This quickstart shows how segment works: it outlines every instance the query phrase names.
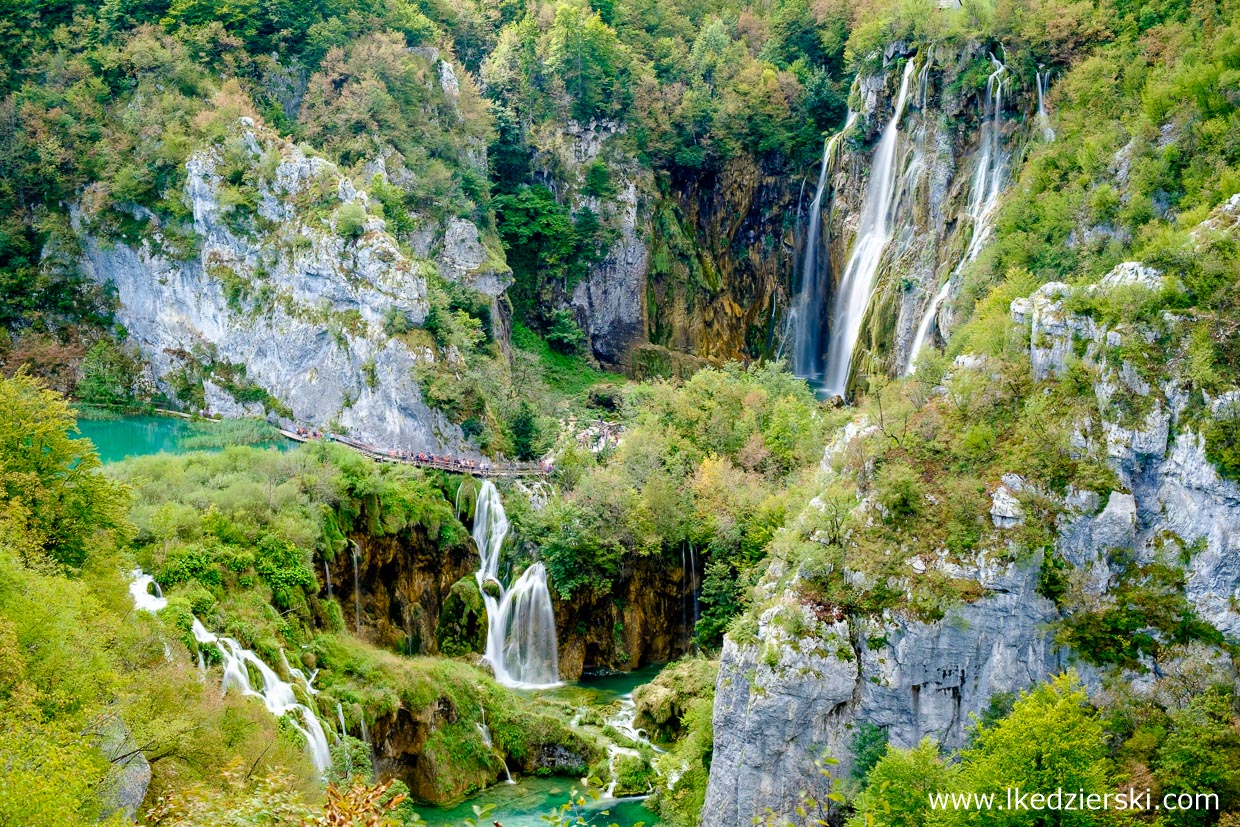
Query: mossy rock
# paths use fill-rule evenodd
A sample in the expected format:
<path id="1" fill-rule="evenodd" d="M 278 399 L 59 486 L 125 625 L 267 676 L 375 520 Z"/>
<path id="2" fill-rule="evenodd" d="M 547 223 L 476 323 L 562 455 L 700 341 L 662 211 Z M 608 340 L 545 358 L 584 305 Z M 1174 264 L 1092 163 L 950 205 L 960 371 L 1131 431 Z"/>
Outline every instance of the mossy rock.
<path id="1" fill-rule="evenodd" d="M 454 583 L 444 601 L 436 631 L 436 639 L 440 652 L 448 657 L 484 652 L 487 632 L 487 622 L 482 595 L 473 575 L 468 575 Z"/>
<path id="2" fill-rule="evenodd" d="M 650 792 L 658 777 L 648 761 L 641 756 L 621 755 L 616 758 L 615 769 L 616 780 L 615 795 L 620 796 L 642 795 Z"/>
<path id="3" fill-rule="evenodd" d="M 713 697 L 715 682 L 718 670 L 717 662 L 699 658 L 689 658 L 667 666 L 651 683 L 636 688 L 633 696 L 637 711 L 634 724 L 647 732 L 653 740 L 668 743 L 678 738 L 685 732 L 681 719 L 691 703 L 696 699 Z"/>

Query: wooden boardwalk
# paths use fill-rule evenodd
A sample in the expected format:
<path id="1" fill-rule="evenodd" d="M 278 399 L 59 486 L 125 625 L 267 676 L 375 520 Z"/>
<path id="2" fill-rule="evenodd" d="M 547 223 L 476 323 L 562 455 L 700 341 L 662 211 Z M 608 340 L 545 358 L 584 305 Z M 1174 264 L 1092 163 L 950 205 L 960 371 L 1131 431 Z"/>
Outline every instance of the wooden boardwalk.
<path id="1" fill-rule="evenodd" d="M 404 452 L 383 449 L 342 435 L 325 433 L 318 436 L 311 436 L 279 428 L 281 434 L 291 440 L 304 443 L 325 440 L 334 441 L 376 461 L 408 465 L 488 478 L 546 476 L 551 470 L 540 462 L 511 462 L 495 463 L 488 460 L 483 461 L 433 455 L 422 452 Z"/>

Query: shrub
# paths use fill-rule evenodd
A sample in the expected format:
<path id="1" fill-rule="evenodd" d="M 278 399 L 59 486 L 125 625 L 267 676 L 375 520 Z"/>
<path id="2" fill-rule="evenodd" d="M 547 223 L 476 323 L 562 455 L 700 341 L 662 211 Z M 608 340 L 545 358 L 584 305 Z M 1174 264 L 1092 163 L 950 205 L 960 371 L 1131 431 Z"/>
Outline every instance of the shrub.
<path id="1" fill-rule="evenodd" d="M 342 205 L 336 212 L 335 221 L 336 232 L 342 237 L 351 241 L 356 241 L 365 232 L 367 217 L 365 208 L 357 202 L 350 202 Z"/>

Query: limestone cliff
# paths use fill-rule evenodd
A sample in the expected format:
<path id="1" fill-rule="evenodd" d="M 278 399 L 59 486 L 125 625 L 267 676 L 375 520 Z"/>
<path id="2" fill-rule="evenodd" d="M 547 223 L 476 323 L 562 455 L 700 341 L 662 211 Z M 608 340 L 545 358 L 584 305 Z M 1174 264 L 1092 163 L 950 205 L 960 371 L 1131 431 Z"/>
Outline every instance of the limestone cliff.
<path id="1" fill-rule="evenodd" d="M 971 560 L 951 560 L 946 550 L 904 548 L 906 572 L 894 587 L 903 592 L 934 570 L 980 586 L 977 599 L 962 601 L 933 623 L 886 611 L 881 616 L 854 614 L 802 601 L 794 588 L 802 572 L 776 556 L 758 590 L 762 608 L 753 636 L 730 634 L 722 653 L 714 711 L 715 747 L 702 823 L 725 826 L 749 824 L 766 812 L 789 813 L 802 801 L 825 801 L 826 783 L 817 763 L 826 754 L 839 760 L 831 775 L 846 778 L 852 768 L 851 738 L 862 723 L 882 728 L 893 745 L 909 748 L 928 735 L 950 748 L 963 745 L 971 715 L 983 714 L 996 694 L 1022 690 L 1072 665 L 1095 692 L 1108 672 L 1117 672 L 1139 692 L 1148 690 L 1161 667 L 1147 654 L 1137 663 L 1103 666 L 1071 648 L 1059 632 L 1074 616 L 1112 608 L 1131 571 L 1156 566 L 1178 574 L 1190 610 L 1229 641 L 1240 632 L 1240 575 L 1234 538 L 1240 530 L 1240 487 L 1222 477 L 1206 457 L 1202 428 L 1213 417 L 1233 416 L 1227 398 L 1205 399 L 1183 379 L 1192 320 L 1167 312 L 1118 324 L 1070 308 L 1068 299 L 1115 295 L 1136 303 L 1167 286 L 1166 277 L 1138 263 L 1125 263 L 1090 287 L 1050 283 L 1011 304 L 1011 322 L 1027 343 L 1031 371 L 1038 380 L 1082 370 L 1095 378 L 1072 440 L 1075 453 L 1106 457 L 1119 483 L 1106 497 L 1070 489 L 1060 498 L 1012 472 L 992 482 L 988 532 Z M 1009 554 L 1031 503 L 1056 501 L 1057 523 L 1052 547 L 1021 558 Z M 1179 658 L 1216 658 L 1218 652 L 1163 640 L 1162 669 Z M 1049 554 L 1066 565 L 1065 596 L 1052 600 L 1045 582 Z M 1240 212 L 1240 196 L 1211 216 L 1210 227 L 1234 227 Z M 865 436 L 866 424 L 846 428 L 827 458 Z M 990 373 L 986 360 L 963 355 L 952 370 Z M 866 577 L 861 571 L 846 571 L 850 583 Z M 1152 617 L 1144 634 L 1160 637 Z"/>
<path id="2" fill-rule="evenodd" d="M 425 404 L 413 372 L 417 362 L 435 358 L 429 349 L 410 347 L 396 332 L 422 322 L 427 312 L 427 281 L 439 267 L 449 278 L 467 280 L 495 296 L 505 285 L 506 274 L 484 252 L 477 227 L 461 218 L 449 222 L 434 261 L 408 253 L 390 233 L 375 204 L 332 164 L 243 118 L 228 138 L 195 154 L 188 163 L 184 197 L 192 213 L 192 232 L 187 239 L 168 228 L 135 244 L 92 236 L 88 212 L 77 213 L 84 240 L 84 269 L 92 279 L 115 289 L 119 302 L 119 320 L 147 359 L 156 384 L 169 397 L 186 406 L 228 416 L 276 414 L 281 421 L 346 432 L 367 442 L 410 449 L 468 451 L 459 429 Z"/>

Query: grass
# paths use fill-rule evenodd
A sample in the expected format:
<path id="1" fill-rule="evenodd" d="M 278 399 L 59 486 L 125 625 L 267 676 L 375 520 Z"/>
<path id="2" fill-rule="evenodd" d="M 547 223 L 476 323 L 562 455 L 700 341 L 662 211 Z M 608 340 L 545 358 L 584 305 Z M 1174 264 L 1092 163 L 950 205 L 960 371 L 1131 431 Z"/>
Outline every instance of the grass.
<path id="1" fill-rule="evenodd" d="M 181 441 L 185 448 L 195 450 L 250 445 L 276 441 L 282 438 L 279 432 L 275 427 L 260 419 L 233 419 L 216 422 L 191 422 L 191 433 Z"/>
<path id="2" fill-rule="evenodd" d="M 518 322 L 514 322 L 511 337 L 512 346 L 533 355 L 537 360 L 547 384 L 566 396 L 575 396 L 598 384 L 615 382 L 622 383 L 627 381 L 624 376 L 592 368 L 582 356 L 559 353 L 551 349 L 548 343 L 527 327 Z"/>

